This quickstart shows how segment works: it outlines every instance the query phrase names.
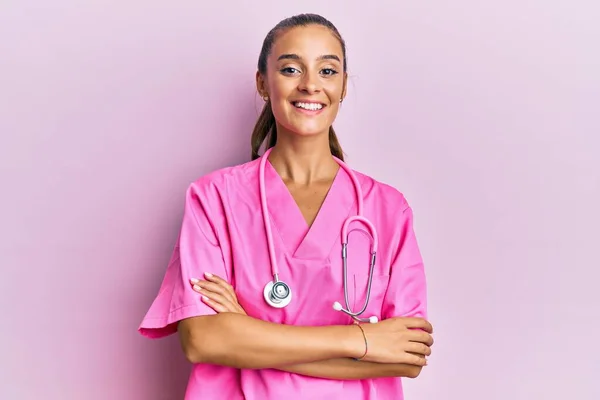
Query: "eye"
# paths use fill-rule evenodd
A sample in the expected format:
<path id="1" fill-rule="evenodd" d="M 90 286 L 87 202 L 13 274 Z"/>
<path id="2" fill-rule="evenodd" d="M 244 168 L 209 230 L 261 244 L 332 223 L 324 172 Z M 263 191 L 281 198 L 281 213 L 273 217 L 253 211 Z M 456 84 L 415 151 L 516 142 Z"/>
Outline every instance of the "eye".
<path id="1" fill-rule="evenodd" d="M 297 69 L 293 67 L 286 67 L 280 70 L 280 72 L 287 75 L 291 75 L 296 74 L 301 72 Z"/>
<path id="2" fill-rule="evenodd" d="M 332 76 L 337 74 L 338 72 L 335 70 L 331 68 L 326 68 L 322 70 L 321 73 L 328 76 Z"/>

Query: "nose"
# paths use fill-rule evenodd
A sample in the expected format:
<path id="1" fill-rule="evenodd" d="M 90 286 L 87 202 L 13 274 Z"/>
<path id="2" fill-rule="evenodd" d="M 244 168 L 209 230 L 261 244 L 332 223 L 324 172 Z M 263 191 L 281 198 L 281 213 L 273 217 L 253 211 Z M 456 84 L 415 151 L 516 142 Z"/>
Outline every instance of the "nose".
<path id="1" fill-rule="evenodd" d="M 321 88 L 320 82 L 317 73 L 306 72 L 303 76 L 298 87 L 299 90 L 307 93 L 312 94 L 320 92 Z"/>

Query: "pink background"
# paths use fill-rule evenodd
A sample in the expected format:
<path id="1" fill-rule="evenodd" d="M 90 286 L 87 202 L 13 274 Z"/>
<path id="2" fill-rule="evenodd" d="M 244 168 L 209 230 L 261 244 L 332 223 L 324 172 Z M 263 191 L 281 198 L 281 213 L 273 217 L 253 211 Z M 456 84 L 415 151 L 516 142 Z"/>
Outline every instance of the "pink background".
<path id="1" fill-rule="evenodd" d="M 432 360 L 419 379 L 407 382 L 407 400 L 598 400 L 600 363 L 599 229 L 600 181 L 600 28 L 597 3 L 519 0 L 499 1 L 349 1 L 257 2 L 77 1 L 58 0 L 51 2 L 5 1 L 0 8 L 0 309 L 0 399 L 96 400 L 181 399 L 188 371 L 175 337 L 157 342 L 141 338 L 135 331 L 160 284 L 180 223 L 185 187 L 209 170 L 248 160 L 250 129 L 262 103 L 254 91 L 255 66 L 263 36 L 281 18 L 300 12 L 320 12 L 337 24 L 348 43 L 351 85 L 336 126 L 351 166 L 400 188 L 412 202 L 430 284 L 430 312 L 437 339 Z"/>

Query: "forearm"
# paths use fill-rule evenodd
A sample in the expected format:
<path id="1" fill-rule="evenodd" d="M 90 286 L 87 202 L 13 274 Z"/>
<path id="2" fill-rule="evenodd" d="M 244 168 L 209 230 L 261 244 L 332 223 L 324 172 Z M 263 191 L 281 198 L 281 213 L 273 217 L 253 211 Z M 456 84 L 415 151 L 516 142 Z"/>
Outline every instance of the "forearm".
<path id="1" fill-rule="evenodd" d="M 420 373 L 422 367 L 418 366 L 403 364 L 383 364 L 361 361 L 357 361 L 347 358 L 336 358 L 327 360 L 284 366 L 276 369 L 283 371 L 314 377 L 327 379 L 346 380 L 352 380 L 369 379 L 387 377 L 401 377 L 416 378 Z"/>
<path id="2" fill-rule="evenodd" d="M 276 324 L 233 313 L 223 313 L 215 315 L 191 318 L 181 321 L 179 325 L 179 332 L 183 349 L 189 361 L 196 363 L 204 363 L 250 369 L 277 368 L 287 365 L 311 363 L 330 359 L 360 356 L 364 344 L 360 331 L 354 326 L 333 326 L 307 327 Z"/>

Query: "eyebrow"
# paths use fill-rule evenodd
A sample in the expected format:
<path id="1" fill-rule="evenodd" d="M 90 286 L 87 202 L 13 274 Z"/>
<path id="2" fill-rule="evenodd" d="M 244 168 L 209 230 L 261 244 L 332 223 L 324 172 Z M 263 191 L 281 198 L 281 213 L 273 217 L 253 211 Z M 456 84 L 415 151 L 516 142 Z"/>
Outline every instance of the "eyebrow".
<path id="1" fill-rule="evenodd" d="M 325 54 L 327 55 L 322 55 L 317 58 L 317 60 L 321 61 L 322 60 L 335 60 L 339 62 L 341 62 L 340 58 L 336 55 L 332 54 Z M 303 59 L 298 55 L 296 54 L 283 54 L 278 57 L 278 61 L 286 59 L 299 60 Z"/>

